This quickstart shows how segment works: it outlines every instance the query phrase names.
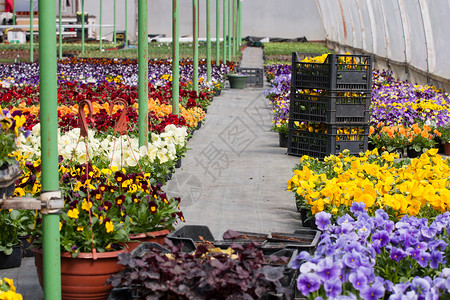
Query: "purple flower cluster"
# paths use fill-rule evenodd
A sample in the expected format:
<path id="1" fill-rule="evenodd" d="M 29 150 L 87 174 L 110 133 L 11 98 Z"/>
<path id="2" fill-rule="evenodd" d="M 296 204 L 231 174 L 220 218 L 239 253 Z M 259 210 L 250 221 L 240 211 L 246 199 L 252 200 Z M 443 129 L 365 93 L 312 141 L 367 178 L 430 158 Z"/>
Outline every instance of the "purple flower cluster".
<path id="1" fill-rule="evenodd" d="M 328 299 L 379 299 L 384 297 L 387 291 L 390 295 L 389 299 L 439 299 L 439 295 L 448 294 L 450 290 L 450 269 L 445 269 L 448 254 L 445 253 L 448 244 L 450 225 L 450 212 L 439 215 L 430 225 L 427 219 L 405 216 L 397 223 L 390 221 L 386 212 L 380 209 L 375 212 L 375 216 L 369 216 L 364 209 L 364 203 L 354 203 L 351 208 L 352 215 L 347 214 L 338 218 L 334 225 L 331 220 L 331 214 L 322 211 L 315 215 L 317 227 L 324 232 L 313 256 L 306 252 L 302 252 L 297 258 L 293 268 L 299 268 L 300 274 L 297 280 L 297 287 L 302 294 L 312 299 L 320 299 L 324 296 Z"/>
<path id="2" fill-rule="evenodd" d="M 290 96 L 291 76 L 291 65 L 271 65 L 266 67 L 266 73 L 268 72 L 272 74 L 271 85 L 272 85 L 270 89 L 264 91 L 265 95 L 269 98 L 272 104 L 273 116 L 272 123 L 276 126 L 287 125 L 289 117 Z"/>
<path id="3" fill-rule="evenodd" d="M 394 80 L 391 73 L 387 71 L 381 71 L 374 70 L 373 77 L 373 82 L 372 99 L 370 111 L 371 115 L 370 119 L 371 125 L 375 126 L 382 121 L 386 125 L 396 125 L 400 122 L 407 127 L 415 123 L 424 123 L 426 122 L 435 127 L 446 125 L 450 122 L 450 98 L 448 94 L 442 92 L 431 86 L 415 85 L 408 82 L 398 81 Z"/>

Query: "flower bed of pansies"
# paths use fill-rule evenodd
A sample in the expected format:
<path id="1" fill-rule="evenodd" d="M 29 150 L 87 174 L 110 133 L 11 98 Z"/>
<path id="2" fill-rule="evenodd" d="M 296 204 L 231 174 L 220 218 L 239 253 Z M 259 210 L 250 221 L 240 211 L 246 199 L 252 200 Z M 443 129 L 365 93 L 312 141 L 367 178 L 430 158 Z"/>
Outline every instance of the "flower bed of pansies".
<path id="1" fill-rule="evenodd" d="M 376 149 L 357 156 L 351 156 L 344 152 L 336 156 L 330 156 L 321 161 L 305 156 L 294 169 L 294 175 L 288 182 L 288 189 L 294 193 L 300 207 L 309 209 L 314 218 L 317 228 L 323 232 L 316 251 L 312 256 L 306 252 L 301 253 L 297 258 L 295 266 L 300 272 L 296 284 L 299 291 L 310 299 L 448 299 L 450 290 L 450 276 L 448 244 L 450 240 L 450 216 L 449 212 L 450 198 L 449 173 L 450 161 L 437 154 L 437 149 L 430 150 L 415 159 L 398 160 L 398 155 L 385 152 L 380 155 Z"/>
<path id="2" fill-rule="evenodd" d="M 392 151 L 396 149 L 413 149 L 419 152 L 438 146 L 436 142 L 440 138 L 442 142 L 450 141 L 450 132 L 449 128 L 450 118 L 450 99 L 449 95 L 431 86 L 417 85 L 406 82 L 395 80 L 389 72 L 374 70 L 373 75 L 373 82 L 372 99 L 370 107 L 370 123 L 372 127 L 369 138 L 373 145 L 381 149 Z M 291 65 L 268 65 L 266 69 L 266 76 L 273 86 L 264 92 L 272 103 L 273 111 L 273 131 L 287 131 L 287 126 L 289 115 L 289 105 L 291 78 Z M 400 129 L 402 127 L 418 127 L 415 131 L 417 138 Z"/>
<path id="3" fill-rule="evenodd" d="M 173 229 L 176 222 L 185 221 L 179 207 L 180 199 L 168 198 L 163 189 L 163 185 L 174 168 L 176 163 L 187 151 L 186 142 L 202 120 L 214 94 L 222 87 L 225 74 L 234 68 L 232 64 L 213 67 L 211 82 L 206 82 L 206 64 L 200 62 L 200 93 L 192 92 L 192 61 L 184 60 L 180 62 L 180 93 L 179 116 L 172 115 L 172 93 L 171 62 L 161 60 L 149 62 L 149 142 L 147 146 L 138 147 L 138 108 L 137 67 L 136 60 L 87 59 L 71 59 L 58 62 L 58 137 L 60 186 L 65 202 L 60 224 L 61 250 L 71 252 L 75 255 L 80 252 L 89 252 L 95 249 L 100 252 L 114 250 L 132 234 L 165 229 Z M 39 101 L 38 64 L 0 65 L 2 77 L 0 81 L 0 106 L 14 114 L 25 118 L 24 128 L 29 134 L 18 136 L 19 149 L 14 153 L 25 174 L 16 182 L 15 196 L 39 197 L 41 188 Z M 88 99 L 92 104 L 92 116 L 86 115 L 88 139 L 80 136 L 79 103 Z M 127 128 L 123 135 L 113 132 L 124 108 L 121 103 L 110 108 L 111 101 L 121 97 L 129 108 L 126 116 Z M 33 223 L 23 227 L 34 229 L 21 234 L 32 235 L 35 245 L 39 245 L 42 234 L 41 219 L 37 213 Z"/>

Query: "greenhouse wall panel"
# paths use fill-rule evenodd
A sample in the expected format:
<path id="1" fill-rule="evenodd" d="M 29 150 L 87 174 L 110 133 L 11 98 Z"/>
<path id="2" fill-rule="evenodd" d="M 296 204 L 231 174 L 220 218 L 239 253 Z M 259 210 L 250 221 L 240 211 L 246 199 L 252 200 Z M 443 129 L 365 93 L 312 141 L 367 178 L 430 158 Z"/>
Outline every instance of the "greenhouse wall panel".
<path id="1" fill-rule="evenodd" d="M 348 7 L 350 11 L 352 20 L 353 33 L 354 43 L 353 41 L 353 46 L 358 49 L 363 49 L 363 40 L 362 36 L 363 32 L 363 28 L 361 23 L 361 19 L 357 1 L 352 1 L 353 3 Z"/>
<path id="2" fill-rule="evenodd" d="M 375 21 L 374 23 L 376 27 L 376 36 L 373 37 L 376 39 L 376 46 L 374 54 L 384 57 L 386 57 L 387 53 L 387 49 L 389 45 L 389 41 L 387 38 L 387 33 L 385 29 L 385 23 L 384 16 L 380 2 L 380 0 L 371 1 L 371 5 L 373 14 L 372 16 Z"/>
<path id="3" fill-rule="evenodd" d="M 345 43 L 351 46 L 356 48 L 355 41 L 355 32 L 354 23 L 350 9 L 351 5 L 354 1 L 352 0 L 342 0 L 342 11 L 343 17 L 346 23 L 345 29 L 345 34 L 347 42 Z"/>
<path id="4" fill-rule="evenodd" d="M 417 1 L 407 1 L 403 0 L 406 16 L 408 20 L 407 29 L 406 29 L 410 37 L 411 48 L 411 54 L 408 56 L 408 60 L 411 66 L 415 67 L 422 70 L 427 70 L 427 50 L 425 40 L 424 30 L 422 20 L 422 16 L 419 5 Z"/>
<path id="5" fill-rule="evenodd" d="M 432 84 L 446 89 L 450 89 L 450 63 L 447 57 L 449 47 L 448 42 L 450 23 L 450 0 L 347 0 L 327 1 L 318 1 L 322 17 L 327 15 L 327 20 L 323 21 L 326 32 L 327 45 L 332 49 L 338 52 L 371 53 L 375 55 L 375 67 L 381 69 L 388 68 L 392 70 L 395 76 L 401 79 L 419 83 Z M 332 26 L 326 24 L 328 20 L 336 24 Z"/>
<path id="6" fill-rule="evenodd" d="M 359 9 L 360 19 L 360 23 L 362 27 L 361 30 L 363 42 L 363 48 L 366 52 L 371 53 L 373 52 L 373 36 L 374 34 L 372 28 L 372 22 L 369 14 L 368 7 L 368 0 L 357 0 L 357 5 Z"/>
<path id="7" fill-rule="evenodd" d="M 449 39 L 450 29 L 450 1 L 427 1 L 430 23 L 431 21 L 431 31 L 433 36 L 432 55 L 433 62 L 430 67 L 430 72 L 439 76 L 446 78 L 450 78 L 450 59 L 448 58 L 450 51 Z"/>
<path id="8" fill-rule="evenodd" d="M 401 62 L 405 63 L 405 42 L 404 31 L 402 25 L 402 21 L 399 6 L 397 1 L 382 0 L 381 3 L 385 17 L 385 25 L 387 29 L 387 35 L 389 44 L 387 46 L 388 55 L 389 59 L 397 62 Z"/>

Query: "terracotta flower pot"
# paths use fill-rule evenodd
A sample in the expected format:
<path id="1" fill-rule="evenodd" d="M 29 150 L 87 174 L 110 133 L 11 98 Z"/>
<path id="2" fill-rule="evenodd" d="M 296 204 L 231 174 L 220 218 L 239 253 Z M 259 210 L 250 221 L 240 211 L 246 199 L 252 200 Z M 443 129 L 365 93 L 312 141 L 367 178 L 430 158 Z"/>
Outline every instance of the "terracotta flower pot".
<path id="1" fill-rule="evenodd" d="M 72 258 L 70 253 L 67 252 L 61 253 L 61 283 L 62 299 L 73 300 L 79 299 L 98 300 L 108 299 L 107 298 L 113 286 L 105 285 L 108 278 L 124 269 L 124 266 L 118 264 L 118 254 L 128 251 L 124 250 L 99 253 L 96 253 L 96 258 L 95 260 L 92 253 L 79 253 L 76 258 Z M 42 249 L 32 249 L 35 253 L 35 264 L 37 271 L 40 284 L 43 286 L 43 262 Z"/>
<path id="2" fill-rule="evenodd" d="M 129 242 L 123 243 L 125 244 L 125 248 L 130 252 L 140 245 L 141 243 L 146 242 L 152 242 L 157 243 L 162 245 L 164 243 L 164 239 L 170 232 L 169 230 L 165 229 L 163 230 L 157 231 L 132 235 L 128 237 L 132 240 Z"/>

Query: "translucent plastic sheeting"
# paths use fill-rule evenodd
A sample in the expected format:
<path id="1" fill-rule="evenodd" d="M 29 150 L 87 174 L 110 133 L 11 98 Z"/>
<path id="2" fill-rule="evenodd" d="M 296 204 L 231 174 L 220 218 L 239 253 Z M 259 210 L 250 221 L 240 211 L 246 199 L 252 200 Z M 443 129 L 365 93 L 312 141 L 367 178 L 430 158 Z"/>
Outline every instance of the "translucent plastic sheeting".
<path id="1" fill-rule="evenodd" d="M 436 1 L 427 1 L 430 18 L 429 18 L 431 26 L 430 30 L 433 36 L 432 52 L 429 54 L 430 68 L 430 73 L 437 74 L 445 78 L 450 79 L 450 61 L 449 57 L 450 39 L 449 41 L 450 33 L 450 0 L 445 1 Z"/>
<path id="2" fill-rule="evenodd" d="M 450 79 L 450 61 L 448 57 L 450 45 L 450 0 L 316 0 L 317 5 L 320 10 L 327 40 L 342 47 L 350 47 L 363 52 L 372 53 L 378 56 L 398 65 L 407 65 L 428 75 L 432 74 L 444 79 L 447 83 Z"/>
<path id="3" fill-rule="evenodd" d="M 405 20 L 408 24 L 405 27 L 406 32 L 409 37 L 410 42 L 408 44 L 406 49 L 408 62 L 413 66 L 425 71 L 428 69 L 427 62 L 427 49 L 426 45 L 427 41 L 424 33 L 424 29 L 422 17 L 423 16 L 419 2 L 415 1 L 406 0 L 399 0 L 399 2 L 405 15 Z"/>

